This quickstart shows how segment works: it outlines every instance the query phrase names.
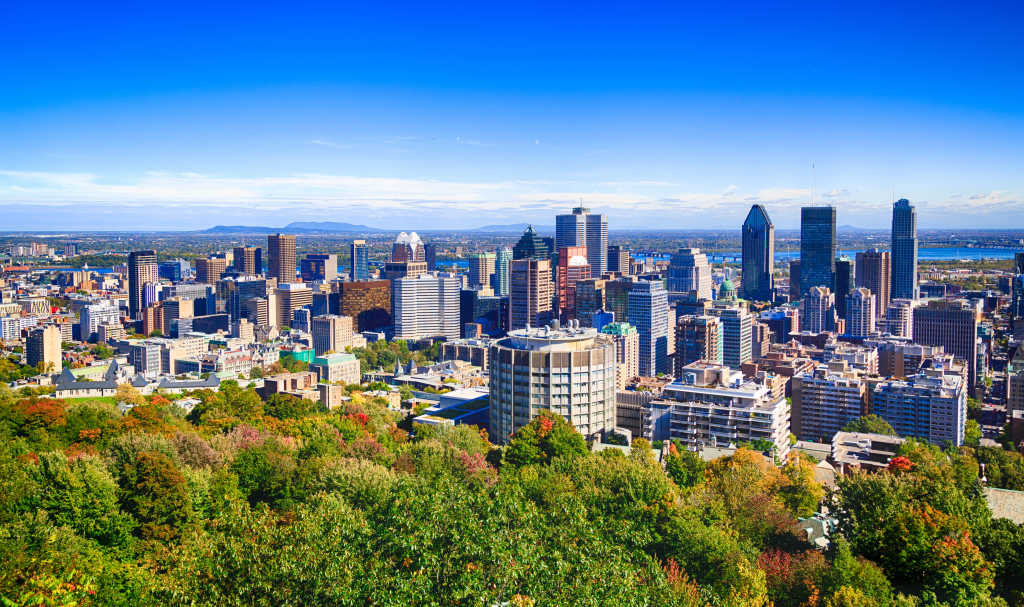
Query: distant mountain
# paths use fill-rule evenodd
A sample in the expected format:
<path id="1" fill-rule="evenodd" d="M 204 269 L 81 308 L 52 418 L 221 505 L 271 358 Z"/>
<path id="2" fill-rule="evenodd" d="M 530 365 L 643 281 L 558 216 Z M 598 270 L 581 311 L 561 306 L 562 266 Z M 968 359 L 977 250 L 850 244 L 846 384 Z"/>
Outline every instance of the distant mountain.
<path id="1" fill-rule="evenodd" d="M 247 226 L 235 225 L 229 226 L 223 225 L 219 225 L 208 229 L 200 231 L 200 233 L 209 234 L 267 234 L 279 232 L 281 229 L 262 226 Z"/>
<path id="2" fill-rule="evenodd" d="M 386 232 L 382 230 L 361 225 L 338 222 L 293 222 L 283 227 L 252 226 L 230 225 L 219 225 L 200 232 L 206 234 L 261 234 L 288 233 L 349 233 Z"/>
<path id="3" fill-rule="evenodd" d="M 516 232 L 520 233 L 525 231 L 530 224 L 526 223 L 516 223 L 512 224 L 501 224 L 482 226 L 471 231 L 479 232 Z"/>

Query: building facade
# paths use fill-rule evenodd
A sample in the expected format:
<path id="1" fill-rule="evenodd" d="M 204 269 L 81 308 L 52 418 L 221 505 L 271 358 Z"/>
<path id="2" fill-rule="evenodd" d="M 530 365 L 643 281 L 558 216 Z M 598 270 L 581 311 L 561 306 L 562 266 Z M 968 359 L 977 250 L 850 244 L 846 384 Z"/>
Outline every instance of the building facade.
<path id="1" fill-rule="evenodd" d="M 742 292 L 745 299 L 759 301 L 774 301 L 774 226 L 762 204 L 754 204 L 750 210 L 742 226 Z"/>
<path id="2" fill-rule="evenodd" d="M 912 300 L 918 297 L 917 259 L 918 255 L 917 220 L 915 207 L 911 205 L 907 199 L 898 199 L 893 206 L 891 242 L 892 258 L 891 297 Z"/>
<path id="3" fill-rule="evenodd" d="M 836 208 L 832 206 L 815 206 L 801 208 L 800 294 L 805 294 L 813 287 L 817 286 L 831 289 L 834 285 L 835 262 L 837 250 Z"/>
<path id="4" fill-rule="evenodd" d="M 636 328 L 639 334 L 639 374 L 643 376 L 652 376 L 669 372 L 669 333 L 671 328 L 669 322 L 669 310 L 667 294 L 661 281 L 636 281 L 628 293 L 628 322 Z"/>
<path id="5" fill-rule="evenodd" d="M 413 340 L 437 337 L 444 337 L 448 339 L 458 339 L 461 333 L 460 314 L 460 281 L 456 277 L 428 275 L 424 275 L 416 278 L 402 278 L 391 282 L 392 292 L 391 297 L 395 339 Z"/>
<path id="6" fill-rule="evenodd" d="M 267 249 L 268 257 L 268 277 L 276 279 L 278 284 L 293 283 L 297 282 L 297 266 L 296 235 L 273 234 L 268 236 L 268 245 Z"/>

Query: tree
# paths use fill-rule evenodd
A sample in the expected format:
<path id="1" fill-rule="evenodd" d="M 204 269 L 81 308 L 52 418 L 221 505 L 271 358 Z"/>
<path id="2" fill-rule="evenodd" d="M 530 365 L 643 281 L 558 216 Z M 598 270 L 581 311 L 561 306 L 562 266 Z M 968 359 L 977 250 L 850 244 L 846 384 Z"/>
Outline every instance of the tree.
<path id="1" fill-rule="evenodd" d="M 898 435 L 892 427 L 884 418 L 874 414 L 870 414 L 858 418 L 847 423 L 842 429 L 844 432 L 855 432 L 881 434 L 885 435 L 894 436 Z"/>
<path id="2" fill-rule="evenodd" d="M 964 444 L 968 446 L 977 447 L 982 436 L 982 433 L 980 425 L 977 421 L 973 419 L 967 420 L 965 425 Z"/>
<path id="3" fill-rule="evenodd" d="M 549 411 L 543 411 L 535 419 L 515 433 L 504 450 L 504 463 L 517 467 L 532 464 L 548 463 L 556 458 L 580 456 L 588 453 L 587 445 L 583 436 L 561 416 Z"/>
<path id="4" fill-rule="evenodd" d="M 795 451 L 791 451 L 786 465 L 782 468 L 783 476 L 785 480 L 778 489 L 779 496 L 785 506 L 795 517 L 808 517 L 818 511 L 818 507 L 825 494 L 824 488 L 814 479 L 814 465 L 808 460 Z"/>
<path id="5" fill-rule="evenodd" d="M 191 518 L 191 503 L 187 494 L 185 478 L 168 457 L 156 451 L 149 451 L 138 454 L 134 461 L 124 467 L 120 481 L 125 509 L 141 523 L 138 534 L 145 539 L 169 540 L 177 535 L 181 526 Z"/>
<path id="6" fill-rule="evenodd" d="M 672 442 L 669 448 L 669 455 L 666 461 L 666 472 L 679 487 L 686 488 L 695 486 L 704 483 L 706 464 L 696 453 L 684 448 Z"/>
<path id="7" fill-rule="evenodd" d="M 137 389 L 130 385 L 126 384 L 119 384 L 115 392 L 115 400 L 119 403 L 125 403 L 135 405 L 142 405 L 146 404 L 145 398 Z"/>
<path id="8" fill-rule="evenodd" d="M 317 403 L 296 396 L 291 394 L 275 393 L 270 396 L 264 404 L 264 412 L 280 419 L 298 419 L 307 415 L 317 410 L 319 406 Z"/>

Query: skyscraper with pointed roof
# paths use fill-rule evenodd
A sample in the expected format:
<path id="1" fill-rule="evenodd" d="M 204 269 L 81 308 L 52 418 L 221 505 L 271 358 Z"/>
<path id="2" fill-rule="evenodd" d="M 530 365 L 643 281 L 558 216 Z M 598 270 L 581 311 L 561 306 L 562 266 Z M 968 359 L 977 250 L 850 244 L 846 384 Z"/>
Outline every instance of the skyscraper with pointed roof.
<path id="1" fill-rule="evenodd" d="M 533 259 L 537 260 L 546 259 L 550 259 L 550 252 L 543 240 L 537 233 L 532 225 L 529 225 L 524 233 L 513 249 L 513 259 L 517 260 L 524 259 Z"/>
<path id="2" fill-rule="evenodd" d="M 774 282 L 773 278 L 774 256 L 774 226 L 763 205 L 753 204 L 742 226 L 742 292 L 745 299 L 759 301 L 772 301 L 774 297 Z"/>

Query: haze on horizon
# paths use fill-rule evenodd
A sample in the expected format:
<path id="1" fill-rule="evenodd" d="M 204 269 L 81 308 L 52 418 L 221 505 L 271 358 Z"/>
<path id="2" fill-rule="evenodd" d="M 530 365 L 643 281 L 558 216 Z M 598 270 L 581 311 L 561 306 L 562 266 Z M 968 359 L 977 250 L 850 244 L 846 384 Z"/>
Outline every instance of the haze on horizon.
<path id="1" fill-rule="evenodd" d="M 116 4 L 55 6 L 15 1 L 0 9 L 0 118 L 0 212 L 5 230 L 202 229 L 218 224 L 282 226 L 292 221 L 334 221 L 397 229 L 460 229 L 523 222 L 545 225 L 579 201 L 608 215 L 611 229 L 738 228 L 752 202 L 763 202 L 781 230 L 799 225 L 799 207 L 813 200 L 838 206 L 840 225 L 887 228 L 893 198 L 907 197 L 917 206 L 921 228 L 1003 228 L 1020 226 L 1024 211 L 1024 175 L 1020 145 L 1024 138 L 1024 51 L 1016 40 L 1024 9 L 1013 3 L 921 7 L 905 15 L 882 3 L 780 9 L 758 3 L 738 4 L 728 17 L 700 8 L 632 4 L 476 6 L 431 10 L 404 4 L 323 7 L 291 4 L 287 13 L 252 5 L 243 11 L 187 3 L 144 7 Z"/>

